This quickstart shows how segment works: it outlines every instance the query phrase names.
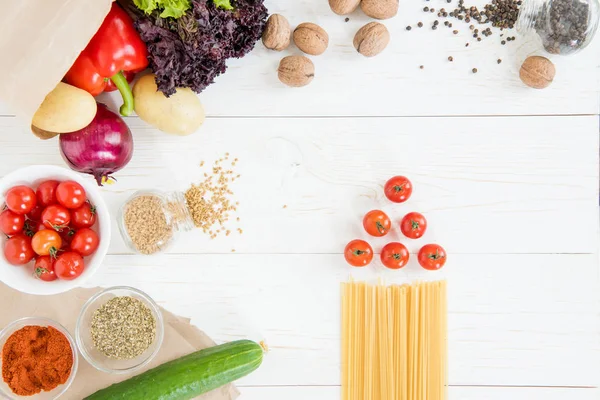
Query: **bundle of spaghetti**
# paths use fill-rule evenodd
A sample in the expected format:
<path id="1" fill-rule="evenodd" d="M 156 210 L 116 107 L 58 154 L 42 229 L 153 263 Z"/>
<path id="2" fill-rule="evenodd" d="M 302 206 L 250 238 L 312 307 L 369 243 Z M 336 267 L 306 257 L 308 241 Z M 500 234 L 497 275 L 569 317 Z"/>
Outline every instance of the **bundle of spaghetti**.
<path id="1" fill-rule="evenodd" d="M 342 284 L 342 400 L 445 400 L 447 396 L 447 302 L 445 281 L 420 282 L 410 285 L 397 285 L 387 286 L 380 282 L 376 285 L 352 281 Z"/>

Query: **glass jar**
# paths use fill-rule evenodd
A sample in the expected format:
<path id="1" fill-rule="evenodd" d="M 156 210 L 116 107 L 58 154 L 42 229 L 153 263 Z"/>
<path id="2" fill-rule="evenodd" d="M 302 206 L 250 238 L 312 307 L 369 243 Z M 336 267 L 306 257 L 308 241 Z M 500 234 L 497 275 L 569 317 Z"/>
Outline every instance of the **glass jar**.
<path id="1" fill-rule="evenodd" d="M 118 218 L 118 223 L 121 234 L 126 244 L 133 250 L 142 254 L 152 254 L 162 251 L 175 240 L 179 231 L 188 231 L 194 228 L 194 224 L 182 192 L 173 192 L 167 193 L 159 191 L 148 190 L 135 192 L 121 207 Z"/>
<path id="2" fill-rule="evenodd" d="M 595 35 L 598 24 L 599 12 L 599 5 L 598 0 L 524 0 L 520 8 L 517 24 L 517 30 L 522 33 L 535 32 L 541 40 L 545 50 L 552 54 L 568 55 L 573 54 L 587 46 Z"/>

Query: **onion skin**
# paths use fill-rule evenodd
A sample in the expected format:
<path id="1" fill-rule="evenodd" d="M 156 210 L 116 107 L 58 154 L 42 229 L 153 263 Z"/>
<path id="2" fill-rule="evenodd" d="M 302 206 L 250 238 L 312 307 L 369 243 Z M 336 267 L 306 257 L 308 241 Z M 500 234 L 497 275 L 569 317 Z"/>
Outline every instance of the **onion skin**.
<path id="1" fill-rule="evenodd" d="M 60 135 L 60 148 L 63 158 L 70 168 L 76 171 L 93 175 L 99 186 L 114 173 L 120 170 L 131 160 L 133 152 L 133 138 L 130 130 L 122 118 L 117 114 L 111 111 L 103 104 L 97 102 L 97 111 L 96 115 L 90 124 L 81 130 Z"/>

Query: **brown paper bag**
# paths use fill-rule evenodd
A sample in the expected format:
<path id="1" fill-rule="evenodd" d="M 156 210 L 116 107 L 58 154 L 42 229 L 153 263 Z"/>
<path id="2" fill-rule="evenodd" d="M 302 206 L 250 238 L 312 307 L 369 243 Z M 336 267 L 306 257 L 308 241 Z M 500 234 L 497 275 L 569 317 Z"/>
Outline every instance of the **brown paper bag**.
<path id="1" fill-rule="evenodd" d="M 4 1 L 0 15 L 0 26 L 3 30 L 0 39 L 0 98 L 21 121 L 25 127 L 29 127 L 32 118 L 46 96 L 61 80 L 96 32 L 110 9 L 112 0 L 20 0 L 16 1 Z"/>
<path id="2" fill-rule="evenodd" d="M 79 367 L 73 384 L 60 399 L 78 400 L 114 383 L 122 381 L 153 367 L 203 348 L 214 346 L 214 342 L 200 330 L 189 323 L 189 319 L 181 318 L 170 313 L 161 308 L 164 321 L 164 339 L 160 350 L 150 364 L 143 369 L 132 374 L 115 375 L 98 371 L 80 356 Z M 74 334 L 77 317 L 84 303 L 92 296 L 101 290 L 100 288 L 84 289 L 75 289 L 62 294 L 51 296 L 38 296 L 20 293 L 0 283 L 0 303 L 4 309 L 0 316 L 0 327 L 4 327 L 14 320 L 32 316 L 49 318 L 62 324 L 70 333 Z M 198 397 L 201 400 L 232 400 L 238 397 L 239 393 L 233 385 L 228 385 Z"/>

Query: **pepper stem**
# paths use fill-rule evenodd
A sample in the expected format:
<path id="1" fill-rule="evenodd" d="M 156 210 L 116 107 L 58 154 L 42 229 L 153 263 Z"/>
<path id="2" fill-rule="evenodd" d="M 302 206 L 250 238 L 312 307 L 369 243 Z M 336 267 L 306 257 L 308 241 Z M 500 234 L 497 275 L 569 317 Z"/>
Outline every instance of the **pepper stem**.
<path id="1" fill-rule="evenodd" d="M 123 99 L 123 104 L 120 108 L 120 114 L 124 116 L 129 116 L 133 112 L 134 106 L 134 100 L 132 91 L 130 86 L 122 71 L 120 71 L 110 78 L 117 88 L 121 94 Z"/>

